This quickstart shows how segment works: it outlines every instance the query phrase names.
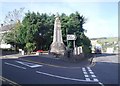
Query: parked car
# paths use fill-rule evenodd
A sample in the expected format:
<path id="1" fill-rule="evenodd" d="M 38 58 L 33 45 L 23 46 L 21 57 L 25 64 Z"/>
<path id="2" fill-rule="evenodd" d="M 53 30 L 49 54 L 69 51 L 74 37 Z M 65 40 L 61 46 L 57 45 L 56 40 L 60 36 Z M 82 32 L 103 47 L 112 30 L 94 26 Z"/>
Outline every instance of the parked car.
<path id="1" fill-rule="evenodd" d="M 44 51 L 42 50 L 37 50 L 37 52 L 42 53 Z"/>
<path id="2" fill-rule="evenodd" d="M 100 44 L 96 44 L 95 48 L 94 46 L 95 52 L 95 54 L 101 54 L 102 52 L 102 46 Z"/>
<path id="3" fill-rule="evenodd" d="M 95 48 L 95 54 L 101 54 L 101 49 L 99 48 Z"/>
<path id="4" fill-rule="evenodd" d="M 36 55 L 39 55 L 43 53 L 43 50 L 37 50 L 36 53 Z"/>

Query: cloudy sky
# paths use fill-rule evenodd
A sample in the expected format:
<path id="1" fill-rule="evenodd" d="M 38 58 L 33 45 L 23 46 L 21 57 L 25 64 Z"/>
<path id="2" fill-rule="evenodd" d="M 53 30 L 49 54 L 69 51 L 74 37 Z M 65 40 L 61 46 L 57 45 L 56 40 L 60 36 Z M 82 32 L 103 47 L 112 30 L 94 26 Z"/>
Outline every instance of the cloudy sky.
<path id="1" fill-rule="evenodd" d="M 118 35 L 118 4 L 117 0 L 109 0 L 105 2 L 103 1 L 98 0 L 94 0 L 88 1 L 89 0 L 84 0 L 84 2 L 79 0 L 73 0 L 67 1 L 69 0 L 59 1 L 53 1 L 55 0 L 49 1 L 45 0 L 43 1 L 41 0 L 41 1 L 21 0 L 17 0 L 17 2 L 14 1 L 16 0 L 10 1 L 4 0 L 4 1 L 0 3 L 0 17 L 0 23 L 2 23 L 5 17 L 9 11 L 13 11 L 14 9 L 18 9 L 22 7 L 26 8 L 25 9 L 24 12 L 27 12 L 28 10 L 36 12 L 45 13 L 52 13 L 56 14 L 57 12 L 61 14 L 62 13 L 64 13 L 68 15 L 71 13 L 78 11 L 81 15 L 84 15 L 87 19 L 87 21 L 85 25 L 84 24 L 84 29 L 88 30 L 87 31 L 87 33 L 85 33 L 89 38 L 106 37 L 117 37 Z"/>

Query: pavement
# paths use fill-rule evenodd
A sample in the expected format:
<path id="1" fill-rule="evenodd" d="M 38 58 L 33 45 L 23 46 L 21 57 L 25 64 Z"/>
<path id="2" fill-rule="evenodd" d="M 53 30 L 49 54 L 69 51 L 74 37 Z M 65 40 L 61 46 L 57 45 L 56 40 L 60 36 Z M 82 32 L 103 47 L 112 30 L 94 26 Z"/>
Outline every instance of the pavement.
<path id="1" fill-rule="evenodd" d="M 2 55 L 1 54 L 0 59 L 12 59 L 19 58 L 25 56 L 30 56 L 28 55 L 22 55 L 18 53 L 19 54 L 14 54 L 6 55 Z"/>
<path id="2" fill-rule="evenodd" d="M 118 59 L 118 54 L 112 54 L 102 53 L 104 54 L 99 54 L 94 57 L 93 62 L 102 62 L 115 63 L 120 63 L 118 60 L 119 58 Z"/>

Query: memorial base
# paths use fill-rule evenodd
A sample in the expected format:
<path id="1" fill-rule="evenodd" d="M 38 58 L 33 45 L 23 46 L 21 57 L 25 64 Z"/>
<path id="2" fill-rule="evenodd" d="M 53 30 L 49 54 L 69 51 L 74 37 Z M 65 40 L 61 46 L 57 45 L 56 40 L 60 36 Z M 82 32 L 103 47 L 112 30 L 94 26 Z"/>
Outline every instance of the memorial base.
<path id="1" fill-rule="evenodd" d="M 65 53 L 65 45 L 63 43 L 59 43 L 56 42 L 52 43 L 50 49 L 51 47 L 50 52 L 50 53 L 62 55 L 66 54 Z"/>

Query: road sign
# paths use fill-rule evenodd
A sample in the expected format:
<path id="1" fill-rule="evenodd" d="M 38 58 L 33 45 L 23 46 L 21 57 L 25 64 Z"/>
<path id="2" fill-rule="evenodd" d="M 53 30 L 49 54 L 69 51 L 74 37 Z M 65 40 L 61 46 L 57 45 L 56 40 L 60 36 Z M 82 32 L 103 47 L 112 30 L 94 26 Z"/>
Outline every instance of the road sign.
<path id="1" fill-rule="evenodd" d="M 68 34 L 67 36 L 67 40 L 76 40 L 76 36 L 72 34 Z"/>

